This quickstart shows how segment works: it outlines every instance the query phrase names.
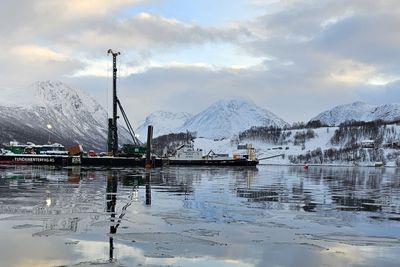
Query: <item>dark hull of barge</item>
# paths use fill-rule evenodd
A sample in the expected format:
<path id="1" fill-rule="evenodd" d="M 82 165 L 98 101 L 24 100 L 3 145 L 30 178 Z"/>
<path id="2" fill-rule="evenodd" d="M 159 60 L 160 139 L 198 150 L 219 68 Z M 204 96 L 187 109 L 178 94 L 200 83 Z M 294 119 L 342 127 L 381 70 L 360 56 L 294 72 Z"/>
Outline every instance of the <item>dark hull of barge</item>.
<path id="1" fill-rule="evenodd" d="M 84 166 L 94 166 L 115 167 L 145 167 L 146 165 L 146 160 L 145 158 L 123 157 L 82 157 L 82 160 L 81 165 Z M 151 164 L 152 162 L 152 167 L 161 167 L 163 163 L 161 159 L 152 159 Z"/>
<path id="2" fill-rule="evenodd" d="M 71 164 L 77 160 L 73 157 L 58 155 L 46 155 L 24 154 L 19 154 L 13 155 L 7 154 L 9 155 L 0 155 L 0 164 L 3 165 L 75 165 Z"/>
<path id="3" fill-rule="evenodd" d="M 111 167 L 145 167 L 147 161 L 143 158 L 125 157 L 86 157 L 74 156 L 52 155 L 44 155 L 18 154 L 16 155 L 0 155 L 0 165 L 42 165 L 65 166 L 88 166 Z M 259 163 L 258 161 L 240 160 L 179 160 L 157 159 L 152 159 L 152 167 L 173 166 L 255 166 Z"/>
<path id="4" fill-rule="evenodd" d="M 260 162 L 257 160 L 165 160 L 164 165 L 179 166 L 255 166 Z"/>
<path id="5" fill-rule="evenodd" d="M 0 155 L 0 165 L 41 165 L 64 166 L 90 166 L 113 167 L 145 167 L 146 160 L 142 158 L 120 157 L 87 157 L 73 156 L 51 155 L 44 155 L 18 154 L 16 155 Z M 152 167 L 160 167 L 163 163 L 161 159 L 152 159 Z"/>

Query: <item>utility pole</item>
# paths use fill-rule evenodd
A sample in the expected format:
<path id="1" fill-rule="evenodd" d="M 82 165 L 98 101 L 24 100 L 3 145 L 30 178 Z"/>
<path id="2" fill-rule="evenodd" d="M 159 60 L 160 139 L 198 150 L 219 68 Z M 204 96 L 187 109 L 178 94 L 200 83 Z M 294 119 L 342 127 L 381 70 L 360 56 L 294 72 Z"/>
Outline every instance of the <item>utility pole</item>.
<path id="1" fill-rule="evenodd" d="M 117 120 L 118 118 L 117 113 L 117 103 L 118 101 L 116 87 L 117 75 L 117 71 L 116 60 L 118 55 L 120 55 L 120 52 L 113 52 L 110 48 L 107 53 L 112 54 L 113 58 L 113 116 L 112 120 L 113 120 L 112 124 L 113 140 L 112 144 L 113 144 L 112 148 L 112 152 L 114 157 L 117 156 L 118 152 L 118 141 Z"/>

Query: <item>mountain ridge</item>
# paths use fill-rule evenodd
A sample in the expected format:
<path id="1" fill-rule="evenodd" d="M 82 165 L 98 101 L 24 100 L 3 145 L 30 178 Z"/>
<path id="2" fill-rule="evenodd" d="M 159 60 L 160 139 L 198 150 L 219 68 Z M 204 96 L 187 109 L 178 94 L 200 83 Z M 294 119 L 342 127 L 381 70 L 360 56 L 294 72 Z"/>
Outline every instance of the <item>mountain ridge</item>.
<path id="1" fill-rule="evenodd" d="M 263 126 L 284 127 L 289 125 L 288 123 L 271 112 L 258 106 L 252 101 L 245 99 L 233 99 L 229 100 L 220 100 L 212 104 L 206 109 L 189 119 L 179 130 L 183 131 L 187 130 L 193 132 L 197 132 L 197 135 L 202 137 L 219 139 L 224 138 L 229 138 L 253 126 Z M 203 126 L 207 124 L 207 128 Z"/>
<path id="2" fill-rule="evenodd" d="M 196 132 L 198 137 L 205 137 L 214 139 L 229 138 L 253 126 L 268 126 L 281 127 L 288 126 L 289 124 L 271 112 L 258 106 L 249 100 L 238 99 L 220 100 L 215 102 L 202 111 L 196 114 L 191 116 L 187 113 L 176 113 L 160 111 L 155 112 L 146 117 L 145 122 L 134 131 L 142 135 L 146 129 L 143 127 L 152 123 L 155 129 L 161 126 L 162 130 L 157 131 L 158 134 L 154 134 L 154 136 L 160 135 L 161 131 L 165 134 L 170 133 L 187 132 L 185 131 Z M 174 119 L 172 126 L 166 120 L 169 115 Z M 183 118 L 182 114 L 187 114 Z"/>
<path id="3" fill-rule="evenodd" d="M 319 120 L 322 124 L 330 126 L 337 126 L 342 123 L 348 121 L 370 121 L 381 120 L 390 122 L 391 121 L 400 120 L 400 104 L 396 104 L 372 105 L 367 104 L 363 102 L 358 101 L 349 104 L 339 105 L 327 110 L 322 112 L 309 121 L 315 121 Z"/>

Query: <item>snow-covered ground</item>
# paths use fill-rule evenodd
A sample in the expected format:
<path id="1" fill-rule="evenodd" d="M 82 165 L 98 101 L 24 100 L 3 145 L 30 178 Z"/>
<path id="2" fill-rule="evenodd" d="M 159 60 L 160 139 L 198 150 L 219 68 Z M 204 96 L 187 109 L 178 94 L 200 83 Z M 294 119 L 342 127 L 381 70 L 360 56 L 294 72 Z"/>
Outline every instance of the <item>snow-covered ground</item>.
<path id="1" fill-rule="evenodd" d="M 242 140 L 239 144 L 252 144 L 256 150 L 257 156 L 260 159 L 284 154 L 285 155 L 268 159 L 262 160 L 259 163 L 266 164 L 280 164 L 284 165 L 293 163 L 289 159 L 290 156 L 295 156 L 304 155 L 319 148 L 320 148 L 322 152 L 333 148 L 338 150 L 344 148 L 343 144 L 335 145 L 331 145 L 331 140 L 336 130 L 340 127 L 324 127 L 311 130 L 315 133 L 315 137 L 305 141 L 304 145 L 294 145 L 294 136 L 298 133 L 304 133 L 307 129 L 291 130 L 286 130 L 291 132 L 286 144 L 281 144 L 277 145 L 257 140 Z M 229 139 L 218 140 L 203 138 L 195 138 L 195 148 L 202 149 L 205 156 L 211 149 L 216 153 L 226 153 L 230 155 L 237 149 L 237 141 Z M 384 147 L 383 150 L 386 158 L 391 154 L 400 153 L 399 149 L 395 149 Z M 338 161 L 333 162 L 325 162 L 322 164 L 331 165 L 354 165 L 354 162 Z M 373 166 L 376 162 L 368 159 L 368 154 L 367 156 L 367 160 L 356 163 L 360 166 Z M 396 166 L 395 162 L 396 158 L 387 159 L 386 166 Z M 392 125 L 393 128 L 397 134 L 400 134 L 400 126 L 396 125 Z M 366 155 L 371 148 L 360 148 L 365 150 Z M 356 141 L 359 143 L 364 140 L 361 139 Z"/>

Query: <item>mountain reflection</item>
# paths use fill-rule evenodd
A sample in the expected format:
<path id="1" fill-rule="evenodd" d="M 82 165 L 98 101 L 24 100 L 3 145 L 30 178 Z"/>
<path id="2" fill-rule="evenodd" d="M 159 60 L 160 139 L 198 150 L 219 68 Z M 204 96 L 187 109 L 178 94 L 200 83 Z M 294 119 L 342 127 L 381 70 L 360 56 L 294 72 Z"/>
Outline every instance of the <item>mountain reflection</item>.
<path id="1" fill-rule="evenodd" d="M 264 181 L 267 185 L 254 184 L 247 182 L 246 187 L 241 187 L 237 188 L 236 193 L 238 197 L 248 199 L 249 202 L 278 202 L 283 204 L 287 204 L 287 209 L 302 209 L 307 212 L 315 211 L 318 209 L 327 209 L 368 211 L 399 212 L 400 201 L 396 196 L 392 194 L 393 190 L 399 191 L 399 169 L 394 169 L 395 175 L 391 176 L 389 180 L 385 177 L 385 169 L 371 168 L 355 169 L 357 168 L 340 168 L 312 167 L 306 172 L 300 167 L 290 167 L 288 173 L 278 173 L 272 180 Z M 268 205 L 265 207 L 282 209 L 282 206 Z"/>

